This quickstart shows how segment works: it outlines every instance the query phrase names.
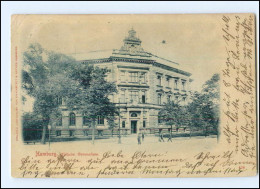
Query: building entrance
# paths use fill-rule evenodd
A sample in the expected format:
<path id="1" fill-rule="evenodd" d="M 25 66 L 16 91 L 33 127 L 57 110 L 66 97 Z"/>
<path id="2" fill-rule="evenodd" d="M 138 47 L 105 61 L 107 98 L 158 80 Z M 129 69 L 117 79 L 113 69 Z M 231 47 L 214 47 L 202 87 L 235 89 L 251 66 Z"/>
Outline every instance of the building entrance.
<path id="1" fill-rule="evenodd" d="M 137 121 L 131 121 L 131 134 L 137 133 Z"/>

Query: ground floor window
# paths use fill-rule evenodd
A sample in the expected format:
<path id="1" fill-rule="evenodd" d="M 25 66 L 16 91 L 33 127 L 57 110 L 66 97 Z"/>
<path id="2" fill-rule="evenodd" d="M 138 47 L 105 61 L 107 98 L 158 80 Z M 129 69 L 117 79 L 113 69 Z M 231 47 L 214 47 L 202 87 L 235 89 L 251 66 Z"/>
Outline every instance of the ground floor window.
<path id="1" fill-rule="evenodd" d="M 104 118 L 102 116 L 98 116 L 98 125 L 104 125 Z"/>
<path id="2" fill-rule="evenodd" d="M 75 131 L 74 130 L 70 130 L 69 133 L 70 137 L 73 137 L 75 135 Z"/>
<path id="3" fill-rule="evenodd" d="M 88 136 L 88 131 L 84 130 L 86 131 L 83 131 L 84 136 Z"/>
<path id="4" fill-rule="evenodd" d="M 56 131 L 56 136 L 61 136 L 61 130 L 57 130 L 59 131 Z"/>
<path id="5" fill-rule="evenodd" d="M 161 101 L 162 95 L 160 94 L 158 94 L 158 95 L 157 99 L 158 97 L 157 102 L 160 106 L 161 105 Z"/>
<path id="6" fill-rule="evenodd" d="M 146 126 L 146 121 L 143 121 L 143 128 L 147 127 Z"/>
<path id="7" fill-rule="evenodd" d="M 56 122 L 56 126 L 62 126 L 62 117 L 61 113 L 58 117 Z"/>
<path id="8" fill-rule="evenodd" d="M 73 112 L 69 114 L 69 125 L 72 126 L 76 125 L 76 117 L 75 112 L 74 114 Z"/>
<path id="9" fill-rule="evenodd" d="M 125 121 L 122 121 L 122 128 L 125 128 Z"/>

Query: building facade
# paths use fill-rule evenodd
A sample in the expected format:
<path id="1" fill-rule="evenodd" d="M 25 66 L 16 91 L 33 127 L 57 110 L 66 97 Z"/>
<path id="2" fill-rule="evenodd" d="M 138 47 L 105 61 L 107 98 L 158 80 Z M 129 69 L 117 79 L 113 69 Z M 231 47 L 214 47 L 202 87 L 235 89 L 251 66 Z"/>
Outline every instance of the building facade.
<path id="1" fill-rule="evenodd" d="M 88 64 L 92 64 L 101 67 L 105 67 L 111 70 L 107 77 L 108 81 L 115 82 L 117 86 L 118 92 L 109 99 L 120 109 L 120 117 L 117 126 L 123 129 L 123 133 L 132 134 L 138 133 L 141 130 L 145 130 L 149 132 L 153 129 L 161 127 L 158 118 L 158 113 L 163 106 L 168 101 L 174 101 L 184 105 L 189 99 L 188 93 L 190 86 L 191 80 L 190 78 L 191 74 L 183 70 L 179 69 L 179 65 L 169 60 L 164 59 L 147 52 L 141 46 L 142 41 L 136 37 L 136 31 L 131 29 L 128 36 L 124 39 L 122 47 L 118 50 L 113 50 L 112 54 L 107 58 L 83 60 L 79 61 Z M 60 121 L 53 128 L 52 136 L 88 136 L 90 133 L 90 126 L 85 119 L 83 114 L 74 112 L 63 111 Z M 109 128 L 108 122 L 106 120 L 99 118 L 97 124 L 97 134 L 100 134 Z"/>

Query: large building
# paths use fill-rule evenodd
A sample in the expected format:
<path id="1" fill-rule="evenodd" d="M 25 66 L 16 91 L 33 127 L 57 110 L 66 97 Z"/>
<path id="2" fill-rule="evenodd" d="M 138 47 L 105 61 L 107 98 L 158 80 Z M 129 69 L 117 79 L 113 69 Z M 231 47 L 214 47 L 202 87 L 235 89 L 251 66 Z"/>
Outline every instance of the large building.
<path id="1" fill-rule="evenodd" d="M 108 80 L 116 83 L 118 91 L 117 95 L 112 95 L 111 100 L 120 110 L 120 127 L 128 134 L 132 134 L 137 133 L 141 130 L 147 130 L 161 127 L 158 118 L 158 114 L 164 103 L 172 100 L 181 104 L 185 104 L 188 99 L 188 93 L 190 85 L 190 78 L 191 74 L 185 71 L 180 69 L 178 64 L 144 51 L 141 45 L 142 41 L 136 37 L 136 31 L 131 29 L 128 36 L 124 40 L 123 46 L 118 50 L 113 50 L 109 57 L 94 59 L 82 60 L 81 62 L 101 67 L 105 67 L 111 70 L 107 78 Z M 84 119 L 84 115 L 73 112 L 63 111 L 62 120 L 57 126 L 54 126 L 53 135 L 58 136 L 87 136 L 90 128 Z M 99 118 L 97 127 L 97 131 L 104 131 L 109 128 L 107 121 Z"/>

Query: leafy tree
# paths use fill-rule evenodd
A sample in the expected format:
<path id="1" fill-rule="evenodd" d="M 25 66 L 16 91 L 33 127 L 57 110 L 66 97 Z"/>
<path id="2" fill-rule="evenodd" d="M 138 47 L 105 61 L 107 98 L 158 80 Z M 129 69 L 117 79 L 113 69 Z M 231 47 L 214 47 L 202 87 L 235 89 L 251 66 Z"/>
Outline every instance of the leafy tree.
<path id="1" fill-rule="evenodd" d="M 25 90 L 29 96 L 34 97 L 34 104 L 33 106 L 34 114 L 41 117 L 43 122 L 42 127 L 42 137 L 41 142 L 45 144 L 45 140 L 47 127 L 50 123 L 53 114 L 55 114 L 60 111 L 59 106 L 56 100 L 58 96 L 66 96 L 69 90 L 73 90 L 73 88 L 77 83 L 66 76 L 67 70 L 71 69 L 75 63 L 74 59 L 65 55 L 57 53 L 45 51 L 39 44 L 31 44 L 26 52 L 24 52 L 23 62 L 22 81 L 22 86 Z"/>
<path id="2" fill-rule="evenodd" d="M 73 91 L 69 92 L 65 101 L 69 109 L 74 109 L 80 106 L 80 111 L 85 112 L 85 116 L 87 116 L 92 123 L 92 140 L 94 144 L 94 134 L 97 120 L 99 116 L 103 118 L 107 118 L 111 119 L 117 112 L 117 110 L 114 103 L 111 103 L 109 96 L 110 96 L 117 92 L 116 85 L 113 83 L 106 80 L 107 75 L 109 72 L 109 70 L 105 68 L 94 67 L 94 66 L 82 63 L 78 64 L 74 68 L 70 70 L 69 77 L 73 80 L 77 82 Z"/>
<path id="3" fill-rule="evenodd" d="M 42 127 L 44 123 L 43 124 L 43 119 L 38 115 L 33 114 L 35 113 L 25 113 L 22 117 L 22 124 L 23 130 L 22 128 L 23 134 L 23 140 L 25 141 L 36 140 L 40 140 L 42 135 Z"/>
<path id="4" fill-rule="evenodd" d="M 159 115 L 159 119 L 160 119 L 167 125 L 171 126 L 171 132 L 174 125 L 178 130 L 181 125 L 182 125 L 184 120 L 185 120 L 184 110 L 182 106 L 181 106 L 177 103 L 172 102 L 174 101 L 170 101 L 160 110 Z"/>
<path id="5" fill-rule="evenodd" d="M 219 87 L 219 74 L 214 74 L 210 80 L 206 81 L 204 85 L 203 86 L 201 93 L 197 92 L 192 93 L 191 98 L 191 103 L 188 104 L 187 108 L 187 112 L 190 112 L 190 120 L 191 118 L 190 125 L 191 127 L 200 128 L 204 130 L 206 136 L 208 131 L 207 130 L 208 126 L 213 126 L 213 127 L 217 133 L 218 128 L 219 118 L 219 92 L 220 94 Z"/>
<path id="6" fill-rule="evenodd" d="M 92 121 L 93 129 L 92 136 L 94 140 L 95 123 L 98 115 L 104 118 L 108 116 L 113 116 L 116 111 L 115 105 L 109 101 L 109 96 L 116 92 L 116 87 L 114 83 L 107 82 L 105 79 L 109 70 L 104 68 L 100 68 L 85 64 L 76 62 L 74 58 L 58 53 L 45 51 L 39 44 L 31 44 L 26 52 L 24 52 L 24 68 L 22 74 L 23 88 L 26 90 L 27 94 L 34 98 L 34 104 L 33 108 L 36 115 L 41 115 L 43 122 L 42 143 L 45 143 L 45 138 L 47 125 L 55 121 L 56 117 L 60 114 L 59 104 L 57 102 L 57 97 L 61 97 L 63 99 L 69 110 L 76 110 L 84 113 Z"/>
<path id="7" fill-rule="evenodd" d="M 175 125 L 177 129 L 181 126 L 186 126 L 190 127 L 190 131 L 191 129 L 196 128 L 200 130 L 202 129 L 206 137 L 208 130 L 207 130 L 208 126 L 212 126 L 217 133 L 218 128 L 219 118 L 219 74 L 214 74 L 211 79 L 205 82 L 202 89 L 201 93 L 197 92 L 191 92 L 190 99 L 191 99 L 190 103 L 186 106 L 181 106 L 177 103 L 172 102 L 168 102 L 159 113 L 159 117 L 167 124 L 165 125 L 170 125 L 172 131 L 172 126 Z"/>

